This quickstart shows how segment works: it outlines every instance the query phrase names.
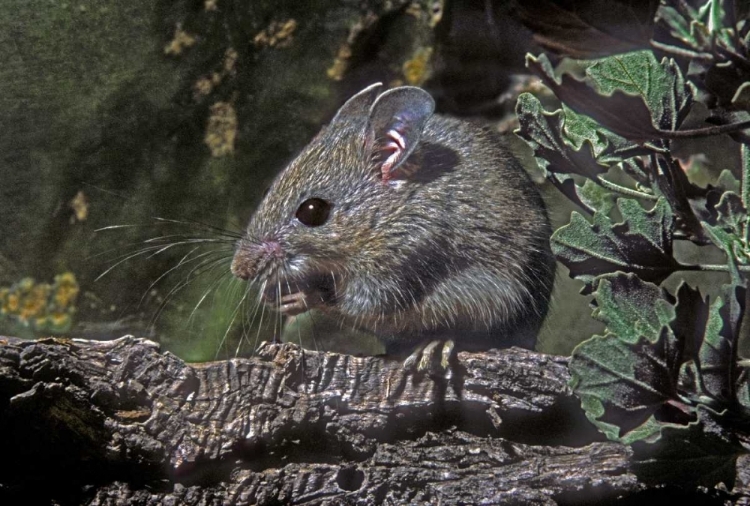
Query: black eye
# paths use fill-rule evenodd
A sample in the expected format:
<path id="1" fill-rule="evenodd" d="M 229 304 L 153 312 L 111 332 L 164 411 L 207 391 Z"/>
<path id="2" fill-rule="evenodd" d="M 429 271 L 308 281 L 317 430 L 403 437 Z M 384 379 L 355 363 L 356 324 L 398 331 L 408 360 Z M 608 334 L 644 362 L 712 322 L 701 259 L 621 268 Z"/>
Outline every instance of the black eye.
<path id="1" fill-rule="evenodd" d="M 312 198 L 303 202 L 299 207 L 296 213 L 297 219 L 306 226 L 315 227 L 323 225 L 328 219 L 332 205 L 323 199 L 317 198 Z"/>

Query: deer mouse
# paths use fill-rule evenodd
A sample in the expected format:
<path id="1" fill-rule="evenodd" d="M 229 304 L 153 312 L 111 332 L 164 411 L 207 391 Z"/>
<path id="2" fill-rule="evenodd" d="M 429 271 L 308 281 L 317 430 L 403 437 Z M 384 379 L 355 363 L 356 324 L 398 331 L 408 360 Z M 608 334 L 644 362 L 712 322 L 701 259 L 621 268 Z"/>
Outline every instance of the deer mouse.
<path id="1" fill-rule="evenodd" d="M 258 283 L 265 303 L 290 316 L 315 309 L 356 328 L 374 333 L 385 345 L 387 354 L 417 350 L 421 370 L 428 355 L 443 345 L 443 366 L 454 349 L 483 349 L 516 345 L 533 349 L 540 326 L 546 314 L 556 266 L 548 243 L 551 231 L 543 200 L 530 178 L 493 132 L 457 119 L 433 115 L 435 103 L 426 90 L 405 86 L 384 91 L 379 83 L 367 87 L 346 102 L 332 120 L 275 180 L 249 223 L 244 237 L 237 244 L 231 268 L 235 276 Z"/>

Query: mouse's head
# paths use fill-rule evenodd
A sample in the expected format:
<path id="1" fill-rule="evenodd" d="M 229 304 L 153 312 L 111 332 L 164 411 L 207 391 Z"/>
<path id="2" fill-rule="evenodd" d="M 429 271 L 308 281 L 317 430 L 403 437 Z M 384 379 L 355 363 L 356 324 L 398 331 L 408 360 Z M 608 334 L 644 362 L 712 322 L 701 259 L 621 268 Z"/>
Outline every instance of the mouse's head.
<path id="1" fill-rule="evenodd" d="M 413 220 L 409 218 L 409 176 L 416 164 L 405 161 L 418 145 L 423 130 L 434 109 L 434 101 L 427 92 L 415 87 L 400 87 L 381 93 L 381 84 L 375 84 L 361 91 L 344 104 L 330 123 L 275 180 L 250 222 L 245 237 L 239 241 L 232 265 L 232 272 L 238 277 L 260 283 L 267 300 L 273 301 L 290 294 L 314 291 L 320 298 L 311 302 L 333 303 L 352 272 L 369 272 L 377 280 L 384 254 L 398 255 L 401 248 L 407 248 Z"/>

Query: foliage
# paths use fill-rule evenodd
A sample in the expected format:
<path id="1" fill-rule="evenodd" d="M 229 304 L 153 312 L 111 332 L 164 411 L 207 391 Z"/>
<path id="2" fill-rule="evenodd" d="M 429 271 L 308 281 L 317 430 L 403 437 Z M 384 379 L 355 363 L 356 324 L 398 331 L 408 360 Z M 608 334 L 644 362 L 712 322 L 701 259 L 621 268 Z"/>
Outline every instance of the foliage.
<path id="1" fill-rule="evenodd" d="M 634 445 L 636 469 L 654 481 L 699 481 L 706 485 L 733 482 L 735 457 L 750 450 L 750 388 L 747 371 L 737 352 L 746 299 L 746 274 L 750 269 L 750 224 L 747 216 L 750 194 L 750 23 L 731 1 L 709 0 L 700 4 L 664 0 L 646 26 L 649 38 L 600 44 L 590 60 L 528 55 L 526 64 L 562 102 L 560 109 L 549 113 L 532 94 L 521 94 L 516 105 L 520 126 L 516 133 L 529 144 L 546 178 L 581 209 L 551 237 L 553 251 L 574 277 L 583 283 L 582 293 L 593 295 L 594 318 L 606 324 L 606 332 L 579 344 L 571 359 L 572 386 L 591 421 L 610 438 Z M 686 176 L 695 159 L 682 161 L 672 154 L 681 139 L 707 137 L 729 133 L 741 158 L 741 184 L 725 171 L 715 183 L 700 187 Z M 730 280 L 715 294 L 706 295 L 683 281 L 673 294 L 661 284 L 679 271 L 715 271 L 727 273 Z M 726 255 L 726 263 L 718 265 L 684 263 L 676 253 L 678 241 L 716 248 Z M 587 45 L 563 32 L 541 34 L 546 47 L 561 48 L 561 54 L 579 57 Z M 684 128 L 686 120 L 707 122 L 709 126 Z"/>

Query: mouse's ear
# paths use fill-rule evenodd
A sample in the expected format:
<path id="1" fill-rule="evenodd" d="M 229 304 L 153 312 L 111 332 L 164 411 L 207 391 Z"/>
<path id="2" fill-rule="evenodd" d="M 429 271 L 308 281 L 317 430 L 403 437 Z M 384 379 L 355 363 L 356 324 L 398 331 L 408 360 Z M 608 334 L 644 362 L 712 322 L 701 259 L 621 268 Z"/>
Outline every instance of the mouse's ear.
<path id="1" fill-rule="evenodd" d="M 433 98 L 425 91 L 419 88 L 406 86 L 392 89 L 380 95 L 372 106 L 370 112 L 368 128 L 368 133 L 373 144 L 373 154 L 378 165 L 383 179 L 387 181 L 393 171 L 406 160 L 418 144 L 427 120 L 432 116 L 435 106 Z"/>
<path id="2" fill-rule="evenodd" d="M 332 123 L 353 118 L 360 118 L 368 114 L 369 110 L 376 98 L 382 87 L 382 83 L 377 82 L 365 88 L 353 96 L 342 105 L 331 122 Z"/>

